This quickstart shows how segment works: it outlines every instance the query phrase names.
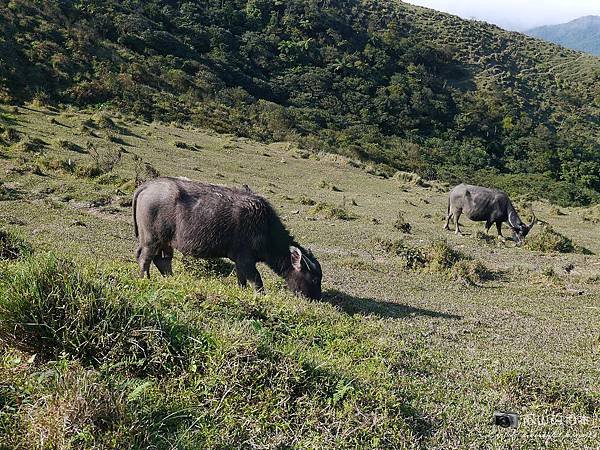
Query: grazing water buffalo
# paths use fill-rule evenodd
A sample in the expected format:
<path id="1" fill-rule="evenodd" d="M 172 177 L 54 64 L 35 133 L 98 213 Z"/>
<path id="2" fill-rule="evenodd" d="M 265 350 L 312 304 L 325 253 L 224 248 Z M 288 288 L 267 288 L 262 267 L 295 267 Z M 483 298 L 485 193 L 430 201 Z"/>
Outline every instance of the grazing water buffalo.
<path id="1" fill-rule="evenodd" d="M 532 210 L 533 219 L 530 224 L 523 223 L 520 218 L 506 193 L 502 191 L 479 186 L 460 184 L 452 189 L 449 195 L 446 221 L 444 229 L 448 230 L 450 219 L 454 216 L 456 234 L 460 234 L 459 219 L 463 212 L 468 218 L 474 221 L 485 221 L 486 232 L 488 232 L 492 224 L 496 224 L 498 235 L 502 236 L 501 226 L 503 222 L 507 222 L 513 233 L 513 238 L 518 245 L 522 244 L 525 238 L 537 220 Z"/>
<path id="2" fill-rule="evenodd" d="M 239 284 L 245 286 L 248 280 L 257 291 L 263 288 L 262 280 L 255 266 L 257 262 L 265 262 L 272 270 L 285 279 L 289 290 L 317 300 L 321 295 L 321 267 L 316 258 L 294 241 L 268 201 L 245 187 L 241 189 L 203 183 L 181 178 L 157 178 L 144 184 L 137 189 L 133 198 L 133 214 L 135 233 L 139 244 L 136 254 L 142 277 L 149 274 L 151 262 L 155 264 L 162 275 L 172 274 L 172 262 L 174 248 L 184 254 L 202 258 L 226 257 L 234 261 Z"/>

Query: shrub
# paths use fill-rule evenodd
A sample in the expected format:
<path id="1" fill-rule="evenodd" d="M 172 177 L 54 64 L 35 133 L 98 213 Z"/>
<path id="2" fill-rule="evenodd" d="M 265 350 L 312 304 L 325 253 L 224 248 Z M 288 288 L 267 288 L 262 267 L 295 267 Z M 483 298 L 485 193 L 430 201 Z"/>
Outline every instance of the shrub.
<path id="1" fill-rule="evenodd" d="M 111 133 L 107 135 L 107 139 L 111 142 L 117 144 L 124 145 L 128 145 L 126 141 L 121 137 L 117 135 Z"/>
<path id="2" fill-rule="evenodd" d="M 426 247 L 425 252 L 426 257 L 429 262 L 429 267 L 436 271 L 443 271 L 449 269 L 459 261 L 467 258 L 459 252 L 454 250 L 445 240 L 435 240 Z"/>
<path id="3" fill-rule="evenodd" d="M 80 168 L 76 166 L 74 161 L 69 158 L 65 159 L 47 156 L 43 156 L 38 159 L 38 163 L 43 167 L 50 170 L 57 171 L 61 171 L 69 173 L 75 172 Z"/>
<path id="4" fill-rule="evenodd" d="M 196 149 L 192 146 L 182 141 L 176 141 L 172 144 L 176 147 L 181 149 L 194 150 Z"/>
<path id="5" fill-rule="evenodd" d="M 102 150 L 98 150 L 94 144 L 88 141 L 87 148 L 89 153 L 93 161 L 93 165 L 98 170 L 100 174 L 111 172 L 121 160 L 123 152 L 120 148 L 111 148 Z"/>
<path id="6" fill-rule="evenodd" d="M 586 209 L 581 212 L 582 221 L 589 222 L 596 224 L 600 223 L 600 205 L 596 205 L 594 206 Z"/>
<path id="7" fill-rule="evenodd" d="M 427 187 L 428 185 L 420 176 L 412 172 L 398 171 L 391 177 L 396 181 L 398 181 L 403 184 L 407 184 L 416 186 Z"/>
<path id="8" fill-rule="evenodd" d="M 93 164 L 88 164 L 78 165 L 75 170 L 75 176 L 82 178 L 93 178 L 102 175 L 103 171 L 97 164 L 91 163 Z"/>

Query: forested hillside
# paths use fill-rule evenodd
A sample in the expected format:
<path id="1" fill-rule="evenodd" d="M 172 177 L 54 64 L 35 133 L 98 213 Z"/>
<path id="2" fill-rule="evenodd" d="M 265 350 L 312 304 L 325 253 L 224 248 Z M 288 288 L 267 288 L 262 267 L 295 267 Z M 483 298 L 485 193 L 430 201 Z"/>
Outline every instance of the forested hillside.
<path id="1" fill-rule="evenodd" d="M 514 191 L 547 197 L 561 204 L 585 204 L 600 199 L 600 59 L 484 24 L 393 1 L 365 0 L 324 1 L 308 0 L 229 0 L 189 2 L 171 0 L 11 1 L 0 5 L 0 99 L 6 103 L 34 100 L 41 103 L 66 103 L 80 106 L 109 105 L 154 119 L 182 121 L 263 140 L 297 140 L 306 148 L 333 151 L 379 164 L 382 175 L 391 168 L 415 171 L 428 178 L 477 181 Z"/>
<path id="2" fill-rule="evenodd" d="M 549 25 L 537 27 L 527 31 L 529 35 L 562 45 L 568 48 L 585 51 L 600 57 L 600 16 L 584 16 L 564 24 Z"/>

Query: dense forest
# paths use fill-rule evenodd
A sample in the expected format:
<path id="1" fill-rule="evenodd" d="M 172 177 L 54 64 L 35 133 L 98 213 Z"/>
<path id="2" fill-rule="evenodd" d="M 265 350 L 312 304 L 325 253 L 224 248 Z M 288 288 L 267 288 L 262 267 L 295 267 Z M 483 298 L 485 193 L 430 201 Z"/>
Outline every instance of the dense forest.
<path id="1" fill-rule="evenodd" d="M 479 22 L 469 21 L 392 0 L 209 0 L 205 1 L 145 0 L 34 1 L 13 0 L 0 4 L 0 103 L 31 102 L 85 106 L 110 106 L 151 119 L 184 122 L 267 141 L 290 139 L 310 150 L 334 152 L 374 163 L 382 175 L 396 169 L 414 171 L 427 178 L 479 182 L 546 198 L 563 205 L 600 202 L 600 59 Z"/>

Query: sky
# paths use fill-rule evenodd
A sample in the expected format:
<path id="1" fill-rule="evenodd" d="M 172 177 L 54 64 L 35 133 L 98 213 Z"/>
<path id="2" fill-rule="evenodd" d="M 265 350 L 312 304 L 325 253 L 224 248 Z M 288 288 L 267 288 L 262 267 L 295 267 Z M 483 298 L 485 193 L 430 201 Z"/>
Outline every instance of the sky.
<path id="1" fill-rule="evenodd" d="M 469 0 L 404 0 L 410 3 L 454 14 L 464 18 L 481 20 L 498 25 L 509 30 L 522 31 L 536 26 L 563 23 L 587 15 L 600 15 L 600 0 Z"/>

